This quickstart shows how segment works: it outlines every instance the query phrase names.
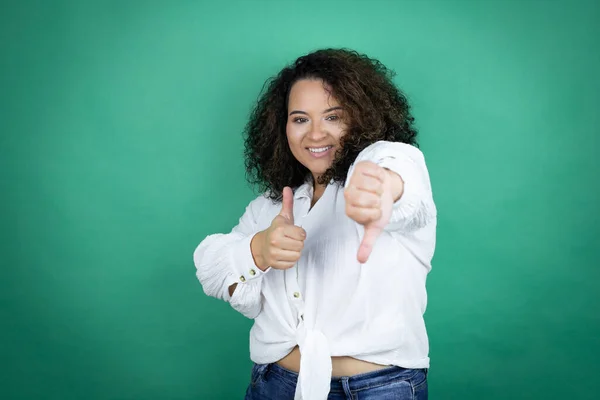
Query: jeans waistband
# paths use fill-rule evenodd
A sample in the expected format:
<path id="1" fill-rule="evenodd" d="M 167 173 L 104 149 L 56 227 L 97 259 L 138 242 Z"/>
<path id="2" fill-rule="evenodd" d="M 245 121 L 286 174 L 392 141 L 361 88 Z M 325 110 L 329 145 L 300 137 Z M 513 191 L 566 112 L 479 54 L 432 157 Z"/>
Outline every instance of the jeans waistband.
<path id="1" fill-rule="evenodd" d="M 362 390 L 383 385 L 399 380 L 410 380 L 414 375 L 420 371 L 419 369 L 409 369 L 396 366 L 391 366 L 383 369 L 347 377 L 333 377 L 331 380 L 331 392 L 343 392 L 343 380 L 347 381 L 351 390 Z M 293 385 L 297 385 L 298 373 L 294 372 L 282 367 L 276 363 L 268 364 L 268 372 L 276 374 Z"/>

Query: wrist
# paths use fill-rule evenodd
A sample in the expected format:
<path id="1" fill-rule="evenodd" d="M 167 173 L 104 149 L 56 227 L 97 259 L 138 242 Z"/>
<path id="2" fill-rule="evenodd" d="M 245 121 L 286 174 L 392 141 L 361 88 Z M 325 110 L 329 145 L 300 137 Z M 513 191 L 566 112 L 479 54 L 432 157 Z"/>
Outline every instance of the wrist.
<path id="1" fill-rule="evenodd" d="M 264 272 L 268 267 L 268 265 L 264 265 L 265 263 L 260 250 L 261 246 L 262 236 L 264 235 L 264 231 L 259 231 L 261 232 L 256 233 L 252 239 L 250 244 L 253 261 L 257 268 Z"/>
<path id="2" fill-rule="evenodd" d="M 385 169 L 390 183 L 389 186 L 390 190 L 391 190 L 394 203 L 398 201 L 402 197 L 404 190 L 404 182 L 400 175 L 386 168 Z"/>

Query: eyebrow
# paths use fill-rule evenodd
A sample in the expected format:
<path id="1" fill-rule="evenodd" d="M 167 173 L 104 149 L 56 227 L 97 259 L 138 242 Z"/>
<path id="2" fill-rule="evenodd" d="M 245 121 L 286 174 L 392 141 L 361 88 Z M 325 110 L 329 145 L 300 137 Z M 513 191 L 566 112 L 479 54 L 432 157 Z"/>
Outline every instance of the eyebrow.
<path id="1" fill-rule="evenodd" d="M 340 106 L 336 106 L 325 110 L 323 113 L 324 114 L 336 110 L 340 110 L 343 108 Z M 298 110 L 295 110 L 291 112 L 290 111 L 289 115 L 298 114 L 308 115 L 306 112 Z"/>

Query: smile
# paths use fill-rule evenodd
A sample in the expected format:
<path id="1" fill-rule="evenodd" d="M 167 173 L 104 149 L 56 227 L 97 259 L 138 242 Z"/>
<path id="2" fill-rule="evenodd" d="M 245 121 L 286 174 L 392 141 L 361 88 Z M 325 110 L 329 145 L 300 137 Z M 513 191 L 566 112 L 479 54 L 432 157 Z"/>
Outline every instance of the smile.
<path id="1" fill-rule="evenodd" d="M 334 146 L 325 146 L 327 147 L 313 148 L 308 148 L 308 150 L 312 153 L 321 153 L 325 152 L 333 147 Z"/>

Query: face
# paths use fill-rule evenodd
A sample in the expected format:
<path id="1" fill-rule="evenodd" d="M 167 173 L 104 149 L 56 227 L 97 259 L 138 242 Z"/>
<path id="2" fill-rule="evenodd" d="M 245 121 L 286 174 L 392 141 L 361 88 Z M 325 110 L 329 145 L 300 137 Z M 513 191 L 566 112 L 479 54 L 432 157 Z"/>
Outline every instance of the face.
<path id="1" fill-rule="evenodd" d="M 334 160 L 336 151 L 340 148 L 340 140 L 346 129 L 342 107 L 327 89 L 322 80 L 304 79 L 297 82 L 293 85 L 289 95 L 288 110 L 288 118 L 286 128 L 287 138 L 291 151 L 295 158 L 311 172 L 315 180 L 331 166 Z"/>

